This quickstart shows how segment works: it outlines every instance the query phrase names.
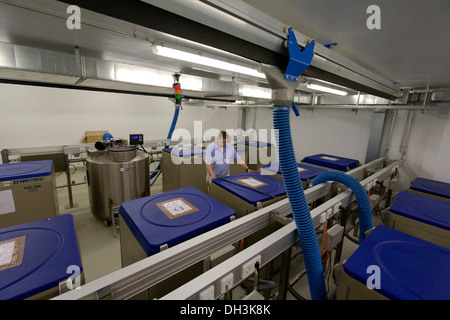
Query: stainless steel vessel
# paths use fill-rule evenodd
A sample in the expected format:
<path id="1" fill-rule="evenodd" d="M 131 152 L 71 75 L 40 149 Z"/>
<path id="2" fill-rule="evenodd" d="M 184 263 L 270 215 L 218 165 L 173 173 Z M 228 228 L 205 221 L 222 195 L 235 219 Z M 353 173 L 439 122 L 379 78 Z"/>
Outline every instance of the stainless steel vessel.
<path id="1" fill-rule="evenodd" d="M 108 224 L 113 220 L 113 210 L 117 210 L 123 202 L 150 195 L 149 174 L 149 159 L 148 154 L 135 148 L 135 146 L 115 146 L 109 147 L 103 151 L 96 150 L 88 153 L 86 161 L 86 175 L 89 192 L 90 208 L 95 217 L 104 221 Z"/>

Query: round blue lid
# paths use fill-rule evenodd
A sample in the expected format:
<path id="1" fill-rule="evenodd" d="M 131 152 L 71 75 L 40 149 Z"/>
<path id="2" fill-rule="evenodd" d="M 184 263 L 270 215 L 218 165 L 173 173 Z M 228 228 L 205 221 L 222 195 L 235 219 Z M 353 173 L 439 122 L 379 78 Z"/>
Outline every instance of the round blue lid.
<path id="1" fill-rule="evenodd" d="M 355 159 L 346 158 L 332 155 L 324 154 L 317 154 L 315 155 L 308 156 L 302 159 L 302 163 L 303 162 L 324 167 L 341 171 L 347 171 L 356 167 L 359 165 L 359 161 Z"/>
<path id="2" fill-rule="evenodd" d="M 444 229 L 450 231 L 450 202 L 445 201 L 432 198 L 404 191 L 400 191 L 390 208 L 391 212 L 399 215 Z"/>
<path id="3" fill-rule="evenodd" d="M 12 180 L 43 176 L 49 175 L 52 173 L 53 161 L 51 160 L 41 160 L 39 161 L 20 162 L 14 163 L 0 164 L 0 181 Z"/>
<path id="4" fill-rule="evenodd" d="M 258 148 L 271 146 L 272 144 L 267 142 L 257 141 L 239 141 L 236 143 L 243 145 L 254 147 L 258 147 Z"/>
<path id="5" fill-rule="evenodd" d="M 258 202 L 262 202 L 270 200 L 276 197 L 282 196 L 286 194 L 284 182 L 268 175 L 264 175 L 257 172 L 251 172 L 249 173 L 240 174 L 214 179 L 212 182 L 238 197 L 251 204 L 254 205 Z"/>
<path id="6" fill-rule="evenodd" d="M 377 226 L 372 232 L 345 263 L 344 270 L 351 277 L 365 285 L 370 277 L 374 275 L 373 267 L 379 267 L 379 280 L 380 288 L 373 289 L 390 299 L 411 300 L 423 299 L 442 300 L 450 300 L 450 278 L 448 274 L 448 267 L 450 263 L 450 250 L 445 248 L 384 226 Z"/>
<path id="7" fill-rule="evenodd" d="M 421 178 L 416 178 L 413 182 L 410 188 L 413 190 L 420 191 L 425 193 L 429 193 L 434 195 L 439 196 L 450 199 L 450 184 L 448 183 L 443 182 L 429 179 Z"/>
<path id="8" fill-rule="evenodd" d="M 203 152 L 202 148 L 193 146 L 179 147 L 177 146 L 173 148 L 164 148 L 163 151 L 170 153 L 175 156 L 180 157 L 188 157 L 203 154 Z"/>
<path id="9" fill-rule="evenodd" d="M 69 277 L 73 273 L 67 273 L 68 267 L 73 266 L 78 266 L 81 273 L 82 267 L 75 230 L 73 216 L 69 214 L 63 215 L 6 228 L 0 230 L 0 243 L 10 242 L 17 238 L 24 237 L 23 248 L 23 258 L 21 263 L 15 266 L 0 270 L 0 299 L 23 299 L 57 286 L 59 282 Z"/>
<path id="10" fill-rule="evenodd" d="M 304 181 L 310 180 L 314 178 L 321 173 L 328 171 L 325 169 L 320 168 L 311 166 L 304 164 L 297 163 L 298 170 L 301 180 Z M 279 174 L 281 174 L 281 168 L 279 164 L 280 163 L 272 163 L 274 164 L 264 165 L 262 168 L 273 172 Z"/>
<path id="11" fill-rule="evenodd" d="M 120 207 L 119 212 L 147 255 L 150 255 L 160 251 L 160 246 L 166 244 L 170 247 L 223 224 L 230 221 L 230 217 L 236 215 L 234 210 L 192 186 L 179 189 L 151 196 L 124 202 Z"/>

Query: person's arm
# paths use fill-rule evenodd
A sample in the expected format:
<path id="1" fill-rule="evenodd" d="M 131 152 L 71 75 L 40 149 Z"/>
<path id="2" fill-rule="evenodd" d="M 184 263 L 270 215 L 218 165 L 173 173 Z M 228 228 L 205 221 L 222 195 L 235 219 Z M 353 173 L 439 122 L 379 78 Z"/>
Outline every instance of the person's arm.
<path id="1" fill-rule="evenodd" d="M 216 177 L 211 166 L 211 164 L 206 163 L 205 166 L 206 164 L 206 168 L 211 178 L 211 180 L 215 179 Z"/>
<path id="2" fill-rule="evenodd" d="M 211 164 L 213 162 L 212 155 L 212 150 L 214 149 L 214 145 L 210 144 L 205 150 L 204 157 L 205 164 L 207 171 L 209 174 L 211 178 L 211 180 L 215 179 L 216 177 L 213 171 Z"/>

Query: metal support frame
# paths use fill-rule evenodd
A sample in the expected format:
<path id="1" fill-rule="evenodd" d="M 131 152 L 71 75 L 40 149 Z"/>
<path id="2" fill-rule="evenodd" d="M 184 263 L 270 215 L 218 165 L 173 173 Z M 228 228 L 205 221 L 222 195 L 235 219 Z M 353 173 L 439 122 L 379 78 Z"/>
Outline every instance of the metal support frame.
<path id="1" fill-rule="evenodd" d="M 288 81 L 297 82 L 298 76 L 302 74 L 310 65 L 313 56 L 315 41 L 313 40 L 309 43 L 307 47 L 302 51 L 300 49 L 294 33 L 292 27 L 288 27 L 288 38 L 285 45 L 288 49 L 289 53 L 289 61 L 286 68 L 285 72 L 284 79 Z"/>
<path id="2" fill-rule="evenodd" d="M 284 30 L 286 25 L 242 1 L 205 0 L 201 1 L 164 1 L 150 0 L 118 2 L 113 6 L 106 0 L 91 1 L 87 0 L 62 1 L 90 11 L 152 30 L 163 35 L 169 35 L 180 42 L 199 43 L 231 53 L 259 63 L 264 63 L 284 68 L 288 60 L 286 53 L 281 50 L 280 46 L 287 38 Z M 392 99 L 401 95 L 401 91 L 389 81 L 356 64 L 317 42 L 314 49 L 314 57 L 309 68 L 305 71 L 305 75 L 331 82 L 338 83 L 352 89 Z M 295 30 L 295 34 L 298 41 L 298 46 L 306 48 L 311 39 Z M 166 22 L 177 20 L 176 24 Z"/>
<path id="3" fill-rule="evenodd" d="M 178 300 L 191 299 L 195 300 L 199 299 L 199 294 L 206 288 L 212 285 L 216 288 L 216 298 L 221 296 L 217 288 L 220 288 L 220 280 L 225 276 L 231 273 L 234 275 L 234 279 L 239 279 L 233 286 L 233 287 L 243 281 L 240 276 L 242 265 L 253 258 L 257 255 L 261 255 L 261 267 L 266 265 L 280 254 L 291 247 L 298 241 L 298 237 L 295 222 L 291 223 L 273 233 L 260 241 L 198 277 L 189 282 L 163 297 L 162 300 Z M 334 207 L 339 204 L 345 207 L 356 199 L 352 191 L 348 189 L 311 211 L 314 226 L 317 227 L 320 223 L 320 216 L 329 209 Z M 396 161 L 360 182 L 364 186 L 371 183 L 376 179 L 379 181 L 390 177 L 392 173 L 392 169 L 400 165 L 400 161 Z"/>
<path id="4" fill-rule="evenodd" d="M 107 288 L 111 294 L 110 298 L 115 300 L 127 299 L 207 257 L 221 248 L 234 243 L 247 236 L 269 225 L 271 216 L 276 213 L 283 218 L 291 213 L 288 198 L 280 201 L 227 224 L 144 259 L 86 284 L 74 290 L 54 298 L 56 300 L 98 300 L 98 293 Z M 289 224 L 258 243 L 210 270 L 221 271 L 223 265 L 238 265 L 244 263 L 248 258 L 252 258 L 262 247 L 270 243 L 266 249 L 275 252 L 281 252 L 288 248 L 296 239 L 295 226 L 293 227 Z M 305 190 L 305 196 L 308 203 L 330 194 L 332 189 L 332 183 L 324 183 Z M 376 160 L 352 170 L 347 173 L 359 181 L 364 179 L 366 170 L 384 168 L 386 158 L 380 158 Z M 364 180 L 364 185 L 377 178 L 379 180 L 391 173 L 391 168 L 399 164 L 395 162 Z M 340 201 L 345 205 L 351 198 L 351 191 L 340 194 L 328 202 L 330 206 Z M 325 210 L 322 205 L 312 211 L 314 223 L 319 223 L 320 218 L 319 214 Z M 264 253 L 264 264 L 277 254 Z M 192 293 L 187 294 L 185 298 L 196 299 L 190 283 L 188 290 Z M 203 279 L 198 285 L 204 284 Z M 179 295 L 178 289 L 174 294 Z"/>

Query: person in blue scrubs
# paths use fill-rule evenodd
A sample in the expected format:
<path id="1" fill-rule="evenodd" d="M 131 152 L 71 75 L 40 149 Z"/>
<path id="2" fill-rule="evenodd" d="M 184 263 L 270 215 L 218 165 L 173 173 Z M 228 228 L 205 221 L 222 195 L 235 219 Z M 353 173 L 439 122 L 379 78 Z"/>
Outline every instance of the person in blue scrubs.
<path id="1" fill-rule="evenodd" d="M 236 163 L 243 167 L 247 172 L 252 172 L 238 154 L 236 149 L 233 145 L 229 143 L 229 137 L 226 131 L 221 131 L 218 135 L 215 142 L 210 144 L 205 150 L 205 161 L 207 173 L 206 177 L 208 185 L 213 179 L 230 175 L 230 164 Z"/>

